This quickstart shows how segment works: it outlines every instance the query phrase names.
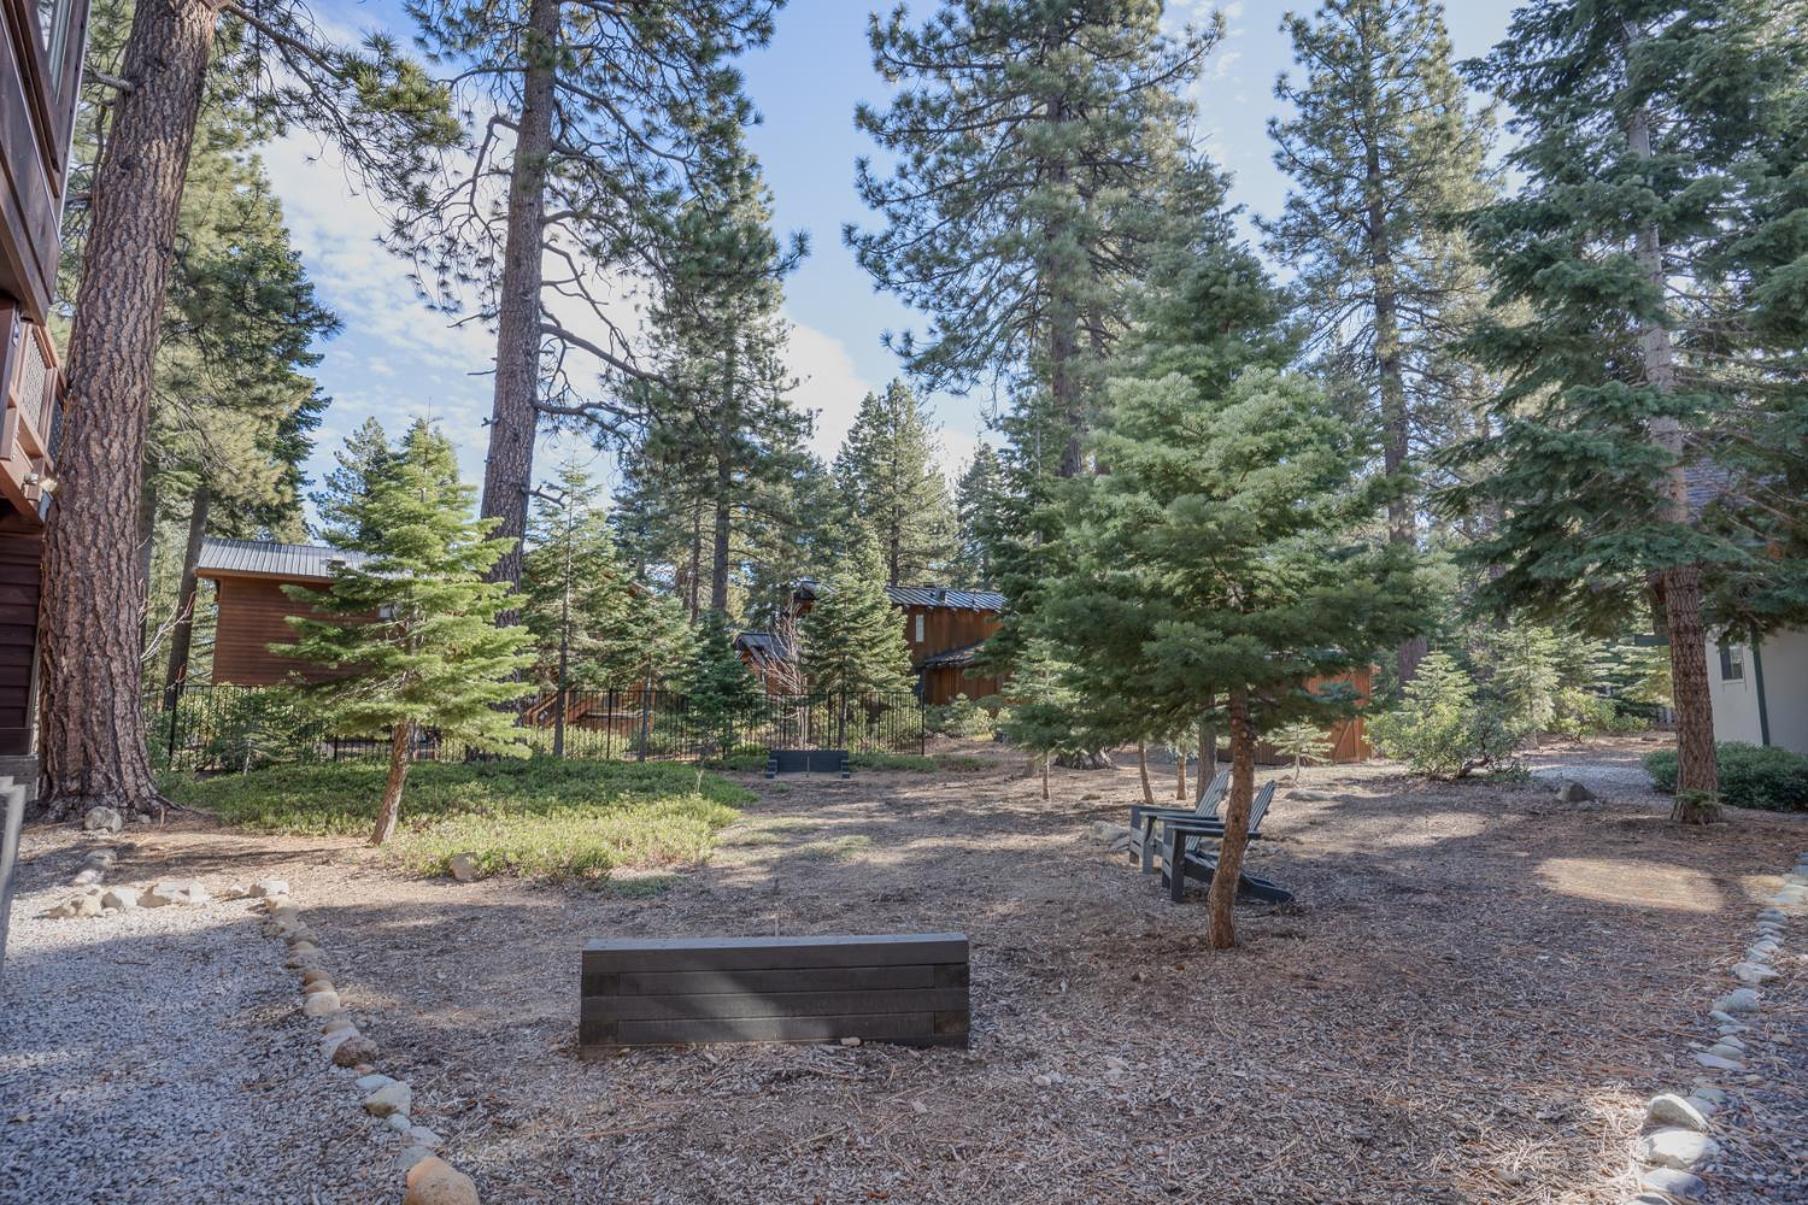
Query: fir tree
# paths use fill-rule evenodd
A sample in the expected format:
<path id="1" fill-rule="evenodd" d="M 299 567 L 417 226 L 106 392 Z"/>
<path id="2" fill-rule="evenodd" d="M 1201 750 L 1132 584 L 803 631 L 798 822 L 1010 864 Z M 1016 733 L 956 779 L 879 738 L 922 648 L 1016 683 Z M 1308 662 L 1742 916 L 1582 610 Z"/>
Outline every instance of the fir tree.
<path id="1" fill-rule="evenodd" d="M 974 588 L 994 588 L 997 583 L 997 571 L 1000 546 L 1010 528 L 1013 502 L 1009 495 L 999 459 L 990 446 L 982 440 L 957 484 L 955 505 L 958 528 L 958 549 L 955 560 L 956 584 Z"/>
<path id="2" fill-rule="evenodd" d="M 1310 349 L 1322 352 L 1330 370 L 1355 384 L 1381 431 L 1382 470 L 1394 476 L 1409 471 L 1418 448 L 1441 446 L 1476 399 L 1453 387 L 1464 379 L 1445 352 L 1483 288 L 1464 239 L 1449 230 L 1455 218 L 1487 200 L 1490 189 L 1483 165 L 1491 133 L 1490 120 L 1470 114 L 1461 79 L 1454 68 L 1441 5 L 1432 0 L 1328 0 L 1312 18 L 1290 15 L 1283 22 L 1302 73 L 1298 81 L 1283 77 L 1275 92 L 1292 113 L 1270 122 L 1276 165 L 1294 181 L 1280 220 L 1264 224 L 1270 255 L 1300 271 L 1296 288 L 1311 334 Z M 1388 506 L 1389 537 L 1408 544 L 1418 540 L 1416 496 L 1402 491 Z M 1424 643 L 1415 641 L 1399 651 L 1399 680 L 1409 680 Z"/>
<path id="3" fill-rule="evenodd" d="M 1017 670 L 1003 693 L 1010 710 L 999 726 L 1006 739 L 1030 752 L 1039 775 L 1041 799 L 1050 799 L 1049 772 L 1052 761 L 1061 754 L 1086 752 L 1095 746 L 1080 723 L 1081 697 L 1068 680 L 1071 670 L 1052 643 L 1046 640 L 1032 640 L 1017 661 Z"/>
<path id="4" fill-rule="evenodd" d="M 324 476 L 320 488 L 308 496 L 315 507 L 317 519 L 315 531 L 319 538 L 336 547 L 350 549 L 363 548 L 377 533 L 362 526 L 370 520 L 365 502 L 394 460 L 395 454 L 379 421 L 373 416 L 367 416 L 360 425 L 345 437 L 342 447 L 334 452 L 334 467 Z"/>
<path id="5" fill-rule="evenodd" d="M 1298 785 L 1303 764 L 1306 760 L 1321 761 L 1330 757 L 1334 745 L 1328 732 L 1316 724 L 1303 720 L 1280 726 L 1268 735 L 1268 741 L 1275 751 L 1292 762 L 1293 770 L 1292 783 Z M 1201 774 L 1207 773 L 1202 767 Z"/>
<path id="6" fill-rule="evenodd" d="M 860 161 L 857 188 L 884 224 L 872 232 L 848 228 L 844 236 L 878 284 L 932 317 L 925 335 L 906 334 L 892 345 L 925 386 L 963 391 L 984 380 L 1001 380 L 1019 396 L 1012 437 L 1036 476 L 1082 472 L 1082 444 L 1105 360 L 1122 331 L 1123 296 L 1159 246 L 1201 209 L 1195 191 L 1215 192 L 1218 181 L 1191 172 L 1183 129 L 1192 110 L 1184 95 L 1222 26 L 1163 33 L 1161 0 L 1100 0 L 1085 5 L 944 0 L 926 22 L 913 29 L 904 5 L 869 26 L 876 71 L 897 90 L 885 110 L 862 104 L 855 119 L 894 164 L 889 178 Z"/>
<path id="7" fill-rule="evenodd" d="M 1272 333 L 1273 294 L 1245 250 L 1226 241 L 1221 227 L 1151 308 L 1150 336 L 1138 357 L 1145 373 L 1116 380 L 1095 451 L 1110 472 L 1059 490 L 1053 520 L 1056 572 L 1043 588 L 1033 625 L 1073 662 L 1069 680 L 1084 701 L 1150 733 L 1183 731 L 1192 720 L 1223 718 L 1229 733 L 1233 778 L 1218 871 L 1210 895 L 1210 943 L 1221 948 L 1235 943 L 1232 903 L 1243 857 L 1258 735 L 1301 719 L 1325 723 L 1350 706 L 1342 692 L 1308 693 L 1302 684 L 1367 666 L 1375 651 L 1413 634 L 1423 621 L 1412 551 L 1401 544 L 1366 544 L 1360 536 L 1395 487 L 1387 478 L 1362 476 L 1369 448 L 1316 384 L 1268 365 L 1286 345 Z M 1214 300 L 1200 307 L 1174 303 L 1188 294 Z"/>
<path id="8" fill-rule="evenodd" d="M 475 492 L 459 482 L 452 445 L 419 421 L 404 439 L 394 465 L 353 513 L 361 526 L 379 533 L 366 547 L 370 560 L 341 570 L 325 596 L 298 586 L 290 589 L 328 617 L 290 619 L 298 634 L 294 644 L 274 646 L 272 651 L 309 660 L 339 675 L 305 689 L 304 700 L 338 733 L 390 737 L 389 770 L 370 844 L 383 845 L 394 833 L 411 758 L 420 732 L 427 728 L 483 751 L 527 755 L 509 704 L 522 694 L 514 675 L 531 663 L 526 629 L 494 626 L 508 589 L 484 579 L 507 542 L 488 538 L 489 523 L 471 518 Z"/>
<path id="9" fill-rule="evenodd" d="M 894 381 L 881 393 L 867 393 L 833 465 L 836 483 L 854 521 L 862 525 L 879 550 L 889 585 L 945 580 L 955 539 L 955 519 L 944 478 L 937 463 L 933 423 L 927 406 L 903 381 Z"/>
<path id="10" fill-rule="evenodd" d="M 848 698 L 905 692 L 912 688 L 910 656 L 902 621 L 885 593 L 884 569 L 870 538 L 857 528 L 848 539 L 848 550 L 822 584 L 815 602 L 801 623 L 802 665 L 812 693 Z"/>
<path id="11" fill-rule="evenodd" d="M 1482 604 L 1610 633 L 1649 600 L 1670 645 L 1679 761 L 1677 818 L 1698 823 L 1713 818 L 1718 786 L 1705 646 L 1727 583 L 1775 581 L 1764 540 L 1736 520 L 1764 529 L 1765 473 L 1739 477 L 1740 458 L 1720 455 L 1778 432 L 1747 398 L 1762 385 L 1770 350 L 1750 334 L 1764 325 L 1765 297 L 1799 273 L 1744 238 L 1780 217 L 1799 230 L 1800 205 L 1779 187 L 1777 131 L 1797 128 L 1788 115 L 1800 110 L 1800 38 L 1777 28 L 1770 7 L 1754 0 L 1533 0 L 1517 12 L 1508 37 L 1474 73 L 1512 108 L 1519 144 L 1508 161 L 1526 181 L 1518 195 L 1480 211 L 1470 226 L 1494 273 L 1502 308 L 1470 341 L 1475 353 L 1505 376 L 1486 431 L 1456 451 L 1453 463 L 1487 463 L 1492 471 L 1449 495 L 1458 512 L 1499 516 L 1470 559 L 1497 570 L 1479 589 Z M 1722 485 L 1715 509 L 1735 522 L 1709 523 L 1690 502 L 1691 478 Z"/>
<path id="12" fill-rule="evenodd" d="M 695 647 L 684 680 L 689 717 L 701 728 L 705 741 L 705 757 L 733 753 L 735 734 L 742 725 L 758 714 L 764 697 L 761 687 L 734 647 L 734 633 L 725 615 L 716 610 L 706 611 L 697 629 Z"/>

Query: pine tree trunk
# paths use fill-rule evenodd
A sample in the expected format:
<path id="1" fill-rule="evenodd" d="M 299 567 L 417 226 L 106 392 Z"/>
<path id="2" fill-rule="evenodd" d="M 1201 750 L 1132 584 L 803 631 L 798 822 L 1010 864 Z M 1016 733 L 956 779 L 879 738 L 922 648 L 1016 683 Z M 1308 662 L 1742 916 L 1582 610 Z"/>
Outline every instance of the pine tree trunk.
<path id="1" fill-rule="evenodd" d="M 198 590 L 196 573 L 205 533 L 211 501 L 210 489 L 204 482 L 196 490 L 192 505 L 178 594 L 176 618 L 172 631 L 164 687 L 165 710 L 174 708 L 176 688 L 186 680 L 192 645 L 195 606 Z"/>
<path id="2" fill-rule="evenodd" d="M 1187 755 L 1183 747 L 1177 744 L 1172 747 L 1176 758 L 1176 767 L 1175 800 L 1184 802 L 1187 798 Z"/>
<path id="3" fill-rule="evenodd" d="M 1254 791 L 1254 768 L 1255 734 L 1250 724 L 1247 691 L 1241 687 L 1230 691 L 1229 704 L 1231 759 L 1231 784 L 1224 812 L 1224 834 L 1220 842 L 1218 866 L 1208 893 L 1208 944 L 1215 949 L 1228 949 L 1236 944 L 1234 905 L 1248 834 L 1249 817 Z"/>
<path id="4" fill-rule="evenodd" d="M 138 548 L 139 572 L 147 593 L 153 570 L 154 562 L 156 520 L 159 503 L 157 480 L 153 476 L 145 481 L 141 499 L 138 520 Z"/>
<path id="5" fill-rule="evenodd" d="M 730 560 L 731 512 L 730 492 L 732 487 L 731 467 L 725 457 L 719 459 L 714 505 L 712 562 L 710 600 L 710 608 L 725 615 L 728 610 L 728 595 Z"/>
<path id="6" fill-rule="evenodd" d="M 687 607 L 690 620 L 695 623 L 699 617 L 701 606 L 702 513 L 702 502 L 698 500 L 692 504 L 692 528 L 690 546 Z"/>
<path id="7" fill-rule="evenodd" d="M 369 844 L 373 846 L 381 846 L 391 839 L 398 824 L 401 800 L 409 771 L 417 727 L 411 721 L 397 723 L 392 729 L 389 768 L 376 822 Z"/>
<path id="8" fill-rule="evenodd" d="M 493 404 L 480 514 L 497 522 L 490 537 L 512 542 L 488 574 L 490 580 L 518 584 L 522 570 L 522 542 L 526 529 L 535 440 L 538 426 L 537 407 L 540 376 L 542 264 L 547 163 L 551 153 L 557 42 L 560 26 L 560 0 L 531 0 L 523 54 L 525 67 L 510 178 L 503 269 L 497 300 L 498 330 Z M 519 613 L 512 607 L 497 617 L 500 624 L 516 623 Z"/>
<path id="9" fill-rule="evenodd" d="M 216 6 L 192 0 L 136 5 L 122 71 L 132 88 L 116 97 L 113 126 L 93 187 L 89 233 L 67 360 L 69 388 L 58 456 L 60 487 L 47 532 L 42 606 L 44 811 L 56 819 L 77 816 L 98 805 L 157 815 L 164 806 L 150 769 L 142 711 L 141 633 L 147 588 L 139 567 L 137 537 L 152 378 L 189 154 L 218 17 Z"/>
<path id="10" fill-rule="evenodd" d="M 1668 567 L 1657 576 L 1670 644 L 1672 699 L 1676 717 L 1678 763 L 1676 819 L 1688 823 L 1706 823 L 1717 817 L 1719 788 L 1706 649 L 1706 636 L 1701 613 L 1701 570 L 1697 564 Z M 1668 522 L 1685 526 L 1692 521 L 1688 502 L 1684 432 L 1677 419 L 1662 417 L 1651 420 L 1648 436 L 1671 460 L 1664 482 L 1663 508 Z M 1672 337 L 1663 319 L 1645 320 L 1639 335 L 1646 383 L 1664 396 L 1674 393 L 1677 386 Z M 1636 258 L 1656 298 L 1664 298 L 1668 291 L 1662 233 L 1654 222 L 1639 230 Z M 1632 111 L 1627 124 L 1628 145 L 1639 160 L 1652 157 L 1650 115 L 1642 104 Z"/>
<path id="11" fill-rule="evenodd" d="M 1146 742 L 1139 741 L 1137 746 L 1138 771 L 1143 803 L 1151 806 L 1155 803 L 1149 771 Z"/>
<path id="12" fill-rule="evenodd" d="M 1050 766 L 1053 759 L 1053 752 L 1045 752 L 1041 759 L 1041 799 L 1047 802 L 1050 798 Z"/>

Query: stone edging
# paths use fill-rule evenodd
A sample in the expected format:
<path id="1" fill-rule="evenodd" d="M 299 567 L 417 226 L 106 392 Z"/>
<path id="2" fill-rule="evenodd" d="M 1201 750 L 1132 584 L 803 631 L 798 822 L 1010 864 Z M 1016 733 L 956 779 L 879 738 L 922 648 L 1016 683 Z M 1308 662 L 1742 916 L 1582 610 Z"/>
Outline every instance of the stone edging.
<path id="1" fill-rule="evenodd" d="M 1808 851 L 1803 852 L 1781 888 L 1757 915 L 1757 937 L 1729 973 L 1741 985 L 1716 999 L 1708 1017 L 1717 1025 L 1714 1044 L 1693 1052 L 1694 1061 L 1709 1074 L 1697 1080 L 1689 1096 L 1663 1092 L 1646 1105 L 1646 1130 L 1634 1152 L 1642 1191 L 1627 1205 L 1660 1205 L 1699 1197 L 1707 1187 L 1696 1171 L 1716 1157 L 1720 1148 L 1711 1136 L 1713 1115 L 1730 1099 L 1720 1077 L 1745 1072 L 1748 1041 L 1755 1041 L 1753 1027 L 1740 1017 L 1756 1018 L 1762 1010 L 1761 985 L 1779 976 L 1772 964 L 1783 947 L 1789 915 L 1808 907 Z"/>
<path id="2" fill-rule="evenodd" d="M 413 1089 L 405 1082 L 379 1073 L 373 1064 L 380 1052 L 376 1043 L 358 1030 L 341 1003 L 317 934 L 307 925 L 285 882 L 267 879 L 254 887 L 252 893 L 266 898 L 265 935 L 284 939 L 289 953 L 284 966 L 300 974 L 302 1014 L 321 1024 L 321 1050 L 335 1067 L 355 1070 L 364 1110 L 409 1140 L 399 1159 L 406 1183 L 404 1205 L 480 1205 L 474 1182 L 437 1154 L 444 1141 L 430 1129 L 412 1123 Z"/>

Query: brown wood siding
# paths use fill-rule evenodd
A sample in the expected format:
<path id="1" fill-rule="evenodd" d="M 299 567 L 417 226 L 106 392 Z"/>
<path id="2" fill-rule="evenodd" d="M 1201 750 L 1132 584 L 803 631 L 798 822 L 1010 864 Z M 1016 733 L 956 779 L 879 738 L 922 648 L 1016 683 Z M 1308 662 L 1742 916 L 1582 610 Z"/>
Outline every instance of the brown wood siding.
<path id="1" fill-rule="evenodd" d="M 31 728 L 33 679 L 39 608 L 42 539 L 38 531 L 0 531 L 0 756 L 20 756 L 32 753 Z M 20 523 L 20 516 L 8 515 L 7 522 Z"/>
<path id="2" fill-rule="evenodd" d="M 963 694 L 973 702 L 997 694 L 1001 687 L 1001 678 L 989 675 L 983 676 L 955 667 L 923 670 L 923 702 L 934 705 L 952 702 L 958 696 Z"/>
<path id="3" fill-rule="evenodd" d="M 1365 720 L 1359 715 L 1333 724 L 1330 731 L 1332 746 L 1330 761 L 1336 764 L 1346 764 L 1366 761 L 1373 751 L 1366 737 Z M 1360 705 L 1366 706 L 1371 698 L 1372 682 L 1371 669 L 1361 669 L 1331 679 L 1311 679 L 1306 688 L 1311 691 L 1330 682 L 1346 682 L 1353 686 Z M 1264 743 L 1257 745 L 1256 760 L 1264 764 L 1277 764 L 1286 760 L 1271 746 Z"/>
<path id="4" fill-rule="evenodd" d="M 291 616 L 314 614 L 310 606 L 287 597 L 280 579 L 222 576 L 215 579 L 217 613 L 212 675 L 213 683 L 247 686 L 269 686 L 288 681 L 294 675 L 311 682 L 328 676 L 320 667 L 270 652 L 271 644 L 293 642 L 296 632 L 286 619 Z"/>
<path id="5" fill-rule="evenodd" d="M 21 300 L 33 319 L 45 321 L 54 291 L 60 248 L 58 226 L 77 76 L 86 33 L 87 4 L 71 0 L 60 59 L 51 63 L 42 48 L 35 7 L 29 0 L 0 0 L 0 291 Z"/>
<path id="6" fill-rule="evenodd" d="M 906 642 L 910 650 L 913 668 L 930 657 L 949 650 L 964 647 L 987 639 L 999 630 L 1001 617 L 998 613 L 945 608 L 902 607 Z M 923 619 L 923 640 L 917 640 L 917 618 L 920 614 Z"/>

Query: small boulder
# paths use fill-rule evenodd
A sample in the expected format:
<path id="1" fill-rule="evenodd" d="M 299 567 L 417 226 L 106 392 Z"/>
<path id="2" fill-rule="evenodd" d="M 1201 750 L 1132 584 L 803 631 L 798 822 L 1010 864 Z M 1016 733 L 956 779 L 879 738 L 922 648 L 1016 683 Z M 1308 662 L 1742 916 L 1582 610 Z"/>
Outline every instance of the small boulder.
<path id="1" fill-rule="evenodd" d="M 406 1083 L 391 1081 L 378 1088 L 363 1099 L 362 1106 L 367 1113 L 379 1117 L 387 1117 L 396 1113 L 408 1114 L 412 1104 L 412 1091 Z"/>
<path id="2" fill-rule="evenodd" d="M 333 1065 L 347 1068 L 354 1067 L 378 1057 L 379 1049 L 375 1042 L 367 1037 L 354 1032 L 338 1044 L 332 1054 Z"/>
<path id="3" fill-rule="evenodd" d="M 225 888 L 220 890 L 216 898 L 225 901 L 239 900 L 249 897 L 251 893 L 250 887 L 240 881 L 228 884 Z"/>
<path id="4" fill-rule="evenodd" d="M 1641 1186 L 1672 1198 L 1683 1199 L 1697 1199 L 1705 1189 L 1705 1182 L 1698 1177 L 1686 1171 L 1667 1167 L 1654 1167 L 1645 1172 L 1641 1180 Z"/>
<path id="5" fill-rule="evenodd" d="M 1760 998 L 1757 991 L 1749 987 L 1741 987 L 1714 1001 L 1714 1010 L 1735 1017 L 1742 1014 L 1749 1014 L 1758 1011 Z"/>
<path id="6" fill-rule="evenodd" d="M 391 1077 L 377 1073 L 373 1073 L 360 1076 L 355 1082 L 355 1086 L 362 1092 L 367 1093 L 373 1092 L 392 1083 L 398 1082 Z"/>
<path id="7" fill-rule="evenodd" d="M 1750 986 L 1755 986 L 1776 978 L 1779 974 L 1775 969 L 1760 962 L 1742 961 L 1731 968 L 1731 975 L 1741 983 Z"/>
<path id="8" fill-rule="evenodd" d="M 329 973 L 324 968 L 312 967 L 302 971 L 300 978 L 303 985 L 320 981 L 330 981 Z"/>
<path id="9" fill-rule="evenodd" d="M 407 1134 L 412 1127 L 412 1123 L 406 1113 L 390 1113 L 385 1120 L 388 1127 L 401 1134 Z"/>
<path id="10" fill-rule="evenodd" d="M 350 1019 L 341 1014 L 336 1014 L 326 1019 L 322 1027 L 323 1036 L 331 1036 L 342 1031 L 356 1029 Z"/>
<path id="11" fill-rule="evenodd" d="M 82 827 L 84 831 L 99 831 L 113 833 L 121 831 L 125 825 L 124 815 L 116 809 L 104 806 L 97 806 L 88 810 L 83 816 Z"/>
<path id="12" fill-rule="evenodd" d="M 156 884 L 140 902 L 149 906 L 159 906 L 163 904 L 178 904 L 188 906 L 201 906 L 211 901 L 211 897 L 202 883 L 195 880 L 167 881 Z M 161 902 L 157 904 L 149 903 L 153 899 Z"/>
<path id="13" fill-rule="evenodd" d="M 416 1125 L 409 1128 L 408 1135 L 412 1142 L 421 1147 L 436 1150 L 444 1145 L 443 1139 L 428 1127 Z"/>
<path id="14" fill-rule="evenodd" d="M 473 1181 L 437 1156 L 430 1156 L 414 1163 L 406 1175 L 406 1190 L 402 1205 L 479 1205 L 479 1198 Z"/>
<path id="15" fill-rule="evenodd" d="M 54 919 L 83 918 L 99 916 L 103 908 L 102 898 L 96 891 L 70 897 L 60 904 L 55 906 L 44 913 L 44 917 Z"/>
<path id="16" fill-rule="evenodd" d="M 304 996 L 308 996 L 324 992 L 332 992 L 337 990 L 330 979 L 318 978 L 310 982 L 304 982 L 301 989 Z"/>
<path id="17" fill-rule="evenodd" d="M 398 1163 L 402 1171 L 406 1173 L 416 1164 L 423 1160 L 435 1157 L 433 1150 L 427 1148 L 421 1145 L 409 1145 L 398 1155 Z"/>
<path id="18" fill-rule="evenodd" d="M 1596 794 L 1580 782 L 1571 780 L 1563 783 L 1558 792 L 1558 801 L 1565 803 L 1576 803 L 1592 801 L 1597 798 Z"/>
<path id="19" fill-rule="evenodd" d="M 1710 1138 L 1695 1130 L 1678 1127 L 1671 1127 L 1656 1131 L 1644 1137 L 1639 1144 L 1639 1159 L 1649 1165 L 1688 1171 L 1713 1157 L 1718 1151 L 1718 1145 Z"/>
<path id="20" fill-rule="evenodd" d="M 126 887 L 116 887 L 109 890 L 101 897 L 102 907 L 128 911 L 139 908 L 139 891 Z"/>
<path id="21" fill-rule="evenodd" d="M 303 1004 L 303 1012 L 305 1016 L 316 1018 L 324 1017 L 341 1011 L 341 1005 L 336 992 L 320 992 L 305 997 Z"/>
<path id="22" fill-rule="evenodd" d="M 1706 1052 L 1696 1052 L 1693 1056 L 1694 1060 L 1701 1066 L 1711 1070 L 1726 1071 L 1736 1071 L 1743 1070 L 1743 1063 L 1737 1060 Z"/>
<path id="23" fill-rule="evenodd" d="M 448 870 L 452 878 L 461 883 L 468 883 L 476 880 L 479 876 L 478 866 L 474 856 L 462 853 L 451 857 L 448 863 Z"/>
<path id="24" fill-rule="evenodd" d="M 1696 1105 L 1673 1093 L 1665 1093 L 1652 1098 L 1647 1105 L 1647 1119 L 1652 1124 L 1665 1127 L 1676 1127 L 1703 1133 L 1709 1128 L 1706 1116 Z"/>
<path id="25" fill-rule="evenodd" d="M 254 898 L 269 898 L 285 896 L 289 895 L 289 886 L 286 881 L 272 878 L 257 881 L 250 887 L 250 895 Z"/>

